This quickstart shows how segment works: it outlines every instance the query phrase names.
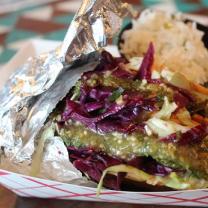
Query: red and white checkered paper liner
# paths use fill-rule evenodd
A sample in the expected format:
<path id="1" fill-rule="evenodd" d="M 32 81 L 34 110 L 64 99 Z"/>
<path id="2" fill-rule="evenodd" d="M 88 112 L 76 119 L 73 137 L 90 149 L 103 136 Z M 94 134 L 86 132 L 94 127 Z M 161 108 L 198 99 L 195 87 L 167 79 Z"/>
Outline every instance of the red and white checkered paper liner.
<path id="1" fill-rule="evenodd" d="M 106 189 L 101 192 L 100 197 L 96 196 L 96 188 L 92 188 L 86 187 L 63 183 L 55 181 L 48 180 L 36 178 L 14 173 L 3 170 L 0 169 L 0 183 L 4 186 L 12 191 L 18 195 L 24 197 L 30 197 L 49 198 L 71 200 L 97 201 L 110 202 L 121 202 L 125 203 L 146 204 L 174 205 L 189 206 L 208 206 L 208 190 L 181 191 L 161 192 L 132 192 L 118 191 L 106 190 Z"/>

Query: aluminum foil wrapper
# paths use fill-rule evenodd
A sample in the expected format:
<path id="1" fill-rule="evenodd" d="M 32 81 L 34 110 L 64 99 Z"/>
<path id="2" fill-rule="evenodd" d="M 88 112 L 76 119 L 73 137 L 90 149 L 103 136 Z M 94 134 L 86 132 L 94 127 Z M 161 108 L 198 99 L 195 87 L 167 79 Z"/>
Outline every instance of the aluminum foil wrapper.
<path id="1" fill-rule="evenodd" d="M 84 71 L 93 70 L 97 63 L 99 53 L 99 49 L 106 45 L 107 39 L 111 37 L 120 29 L 122 17 L 131 13 L 128 5 L 117 0 L 83 0 L 82 4 L 71 24 L 61 47 L 55 50 L 37 57 L 31 58 L 11 76 L 0 93 L 0 168 L 20 173 L 67 182 L 72 182 L 78 184 L 86 184 L 86 181 L 82 178 L 82 174 L 72 166 L 68 158 L 68 153 L 61 138 L 55 136 L 49 133 L 43 138 L 45 126 L 51 126 L 46 120 L 60 100 L 64 98 L 71 88 L 76 82 Z"/>
<path id="2" fill-rule="evenodd" d="M 82 58 L 86 55 L 98 50 L 103 47 L 106 46 L 108 38 L 112 38 L 121 28 L 122 20 L 123 17 L 128 15 L 132 17 L 136 17 L 138 12 L 135 12 L 129 4 L 123 3 L 119 0 L 84 0 L 80 8 L 74 18 L 71 24 L 63 42 L 63 46 L 61 52 L 62 57 L 65 57 L 65 61 L 68 63 L 77 59 L 78 58 Z"/>

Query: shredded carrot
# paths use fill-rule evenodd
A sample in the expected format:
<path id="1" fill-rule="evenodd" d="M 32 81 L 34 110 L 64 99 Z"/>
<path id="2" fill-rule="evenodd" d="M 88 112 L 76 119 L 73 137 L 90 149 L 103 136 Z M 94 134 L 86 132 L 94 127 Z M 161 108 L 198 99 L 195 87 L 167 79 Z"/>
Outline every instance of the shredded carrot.
<path id="1" fill-rule="evenodd" d="M 180 120 L 177 118 L 176 114 L 172 114 L 170 120 L 171 120 L 179 124 L 181 124 Z"/>
<path id="2" fill-rule="evenodd" d="M 175 122 L 176 123 L 180 124 L 180 121 L 176 118 L 171 118 L 170 120 Z"/>
<path id="3" fill-rule="evenodd" d="M 191 83 L 192 88 L 196 91 L 206 95 L 208 95 L 208 88 L 204 87 L 201 85 L 195 83 Z"/>
<path id="4" fill-rule="evenodd" d="M 202 116 L 198 114 L 194 114 L 192 117 L 193 120 L 199 122 L 200 123 L 204 123 L 208 124 L 208 118 Z"/>
<path id="5" fill-rule="evenodd" d="M 154 68 L 155 71 L 160 72 L 161 72 L 162 69 L 164 69 L 164 64 L 161 64 L 158 60 L 157 62 L 156 58 L 152 66 L 152 71 Z"/>
<path id="6" fill-rule="evenodd" d="M 208 118 L 204 118 L 204 121 L 207 125 L 208 123 Z"/>
<path id="7" fill-rule="evenodd" d="M 192 117 L 192 119 L 200 123 L 202 123 L 204 119 L 204 117 L 198 114 L 194 114 Z"/>

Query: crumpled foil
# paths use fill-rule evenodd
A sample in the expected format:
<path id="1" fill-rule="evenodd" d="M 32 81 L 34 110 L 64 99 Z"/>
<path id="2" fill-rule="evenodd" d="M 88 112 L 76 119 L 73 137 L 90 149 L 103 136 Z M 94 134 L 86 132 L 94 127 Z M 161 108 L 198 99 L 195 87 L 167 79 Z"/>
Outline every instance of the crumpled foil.
<path id="1" fill-rule="evenodd" d="M 54 109 L 59 101 L 64 98 L 71 88 L 76 82 L 84 71 L 88 71 L 93 69 L 97 63 L 99 53 L 99 49 L 106 45 L 108 38 L 113 36 L 120 28 L 121 24 L 121 18 L 127 14 L 131 13 L 128 5 L 117 0 L 83 0 L 82 4 L 71 24 L 63 42 L 62 47 L 34 58 L 29 58 L 25 64 L 14 72 L 0 93 L 0 167 L 15 172 L 31 175 L 31 170 L 34 166 L 33 159 L 40 151 L 39 164 L 35 164 L 36 168 L 36 176 L 67 182 L 72 182 L 78 184 L 86 184 L 86 181 L 82 178 L 82 174 L 77 170 L 73 166 L 69 161 L 67 151 L 61 138 L 53 136 L 48 137 L 43 143 L 41 150 L 38 140 L 42 141 L 39 137 L 49 115 Z"/>
<path id="2" fill-rule="evenodd" d="M 134 17 L 138 14 L 133 10 L 129 4 L 123 3 L 119 0 L 83 0 L 82 4 L 74 18 L 71 24 L 63 42 L 63 46 L 61 52 L 62 57 L 64 57 L 68 63 L 84 56 L 98 50 L 103 47 L 107 44 L 107 39 L 113 37 L 114 34 L 120 30 L 122 22 L 122 18 L 127 15 Z"/>

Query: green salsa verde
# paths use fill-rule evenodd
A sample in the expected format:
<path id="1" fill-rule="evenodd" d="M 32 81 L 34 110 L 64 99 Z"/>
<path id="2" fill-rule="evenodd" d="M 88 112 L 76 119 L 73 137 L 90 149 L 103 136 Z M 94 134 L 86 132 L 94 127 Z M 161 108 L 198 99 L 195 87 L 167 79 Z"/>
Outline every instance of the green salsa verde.
<path id="1" fill-rule="evenodd" d="M 136 156 L 150 156 L 155 159 L 159 162 L 169 167 L 184 170 L 191 170 L 193 174 L 199 177 L 203 177 L 208 179 L 208 161 L 203 158 L 208 156 L 208 152 L 202 152 L 201 146 L 195 145 L 188 147 L 175 145 L 177 144 L 160 142 L 159 139 L 154 136 L 147 136 L 142 134 L 138 131 L 130 135 L 118 133 L 116 132 L 108 134 L 102 135 L 94 132 L 86 128 L 78 122 L 74 122 L 70 121 L 66 127 L 59 130 L 59 134 L 66 144 L 67 146 L 86 147 L 91 147 L 97 150 L 103 151 L 110 155 L 118 157 L 127 160 L 129 160 Z"/>

